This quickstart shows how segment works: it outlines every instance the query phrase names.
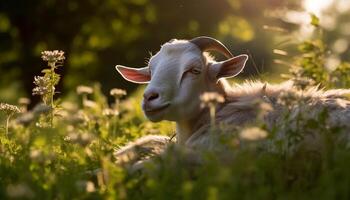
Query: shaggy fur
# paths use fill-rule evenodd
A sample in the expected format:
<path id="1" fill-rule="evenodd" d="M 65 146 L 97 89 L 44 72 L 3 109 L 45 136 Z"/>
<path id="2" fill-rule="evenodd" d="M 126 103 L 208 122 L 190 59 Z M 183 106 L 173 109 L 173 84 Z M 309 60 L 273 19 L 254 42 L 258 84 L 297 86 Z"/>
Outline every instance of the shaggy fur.
<path id="1" fill-rule="evenodd" d="M 350 90 L 331 90 L 325 91 L 316 87 L 312 87 L 306 90 L 298 90 L 291 81 L 276 85 L 259 82 L 248 82 L 231 87 L 225 79 L 238 75 L 243 69 L 248 59 L 248 55 L 239 55 L 217 63 L 211 56 L 194 43 L 186 40 L 172 40 L 162 46 L 161 50 L 149 60 L 148 67 L 136 69 L 120 66 L 116 67 L 120 74 L 129 81 L 137 83 L 149 83 L 145 90 L 142 106 L 147 118 L 154 122 L 163 120 L 176 121 L 176 143 L 194 150 L 212 150 L 220 148 L 216 135 L 221 134 L 235 134 L 239 128 L 260 120 L 271 130 L 277 128 L 277 138 L 286 138 L 289 129 L 297 129 L 299 125 L 296 120 L 301 116 L 306 119 L 317 119 L 323 112 L 327 110 L 327 118 L 323 121 L 326 125 L 339 127 L 343 133 L 341 139 L 349 139 L 347 133 L 350 129 L 350 102 L 344 97 L 350 94 Z M 122 149 L 116 152 L 116 157 L 120 160 L 138 160 L 137 154 L 144 152 L 152 152 L 149 154 L 156 154 L 163 151 L 168 143 L 167 139 L 156 136 L 147 136 L 146 138 L 142 138 Z M 225 97 L 225 102 L 216 106 L 215 124 L 225 129 L 218 132 L 212 131 L 214 127 L 210 127 L 211 122 L 208 109 L 199 107 L 201 103 L 199 97 L 204 92 L 216 92 Z M 305 143 L 313 143 L 318 138 L 306 138 Z M 263 104 L 268 105 L 269 109 L 258 108 Z M 288 122 L 283 121 L 288 116 Z M 304 130 L 309 132 L 314 130 Z"/>
<path id="2" fill-rule="evenodd" d="M 350 90 L 340 89 L 324 91 L 317 87 L 313 87 L 304 91 L 298 90 L 294 87 L 292 82 L 290 81 L 276 85 L 272 85 L 260 82 L 247 82 L 243 84 L 237 84 L 232 88 L 225 88 L 226 94 L 226 100 L 224 104 L 218 106 L 216 116 L 216 122 L 223 124 L 229 129 L 224 132 L 232 132 L 238 127 L 256 121 L 259 109 L 257 104 L 263 102 L 267 103 L 271 106 L 271 110 L 266 111 L 264 115 L 264 121 L 267 125 L 267 127 L 271 129 L 282 120 L 281 114 L 288 111 L 291 117 L 295 117 L 303 108 L 307 118 L 316 118 L 325 108 L 329 113 L 329 117 L 327 122 L 332 126 L 338 126 L 350 131 L 350 103 L 344 95 L 350 94 Z M 186 142 L 186 146 L 193 148 L 212 149 L 217 145 L 211 138 L 208 130 L 210 130 L 210 118 L 208 112 L 203 112 L 201 118 L 195 126 L 195 131 L 192 135 Z M 285 98 L 294 98 L 303 100 L 306 107 L 302 108 L 297 105 L 293 105 L 286 111 L 286 107 L 280 99 L 287 95 L 292 95 Z"/>
<path id="3" fill-rule="evenodd" d="M 259 113 L 258 105 L 262 102 L 271 105 L 271 108 L 264 113 L 263 120 L 267 127 L 271 129 L 282 120 L 282 113 L 289 112 L 290 116 L 296 116 L 298 112 L 304 112 L 308 118 L 316 118 L 323 109 L 327 109 L 329 113 L 328 123 L 332 126 L 338 126 L 343 128 L 345 134 L 340 139 L 350 139 L 347 133 L 350 128 L 350 101 L 346 100 L 345 95 L 350 94 L 350 90 L 342 90 L 342 89 L 323 91 L 317 87 L 313 87 L 303 91 L 296 89 L 290 81 L 275 85 L 259 82 L 246 82 L 242 84 L 235 84 L 231 89 L 225 80 L 221 80 L 221 85 L 226 94 L 225 97 L 225 103 L 217 106 L 216 117 L 216 123 L 224 125 L 225 129 L 222 133 L 234 133 L 237 129 L 237 127 L 241 127 L 247 124 L 255 122 Z M 160 136 L 146 136 L 117 151 L 115 155 L 120 162 L 129 162 L 133 163 L 140 159 L 144 153 L 148 153 L 152 155 L 161 154 L 171 141 L 168 137 Z M 210 118 L 208 109 L 203 109 L 192 134 L 185 142 L 184 146 L 194 150 L 214 150 L 221 147 L 210 133 Z M 287 98 L 293 98 L 305 100 L 304 109 L 297 105 L 292 105 L 287 109 L 288 105 L 284 105 L 280 99 L 287 95 Z M 319 146 L 317 143 L 318 138 L 313 137 L 311 138 L 306 138 L 307 145 L 314 150 L 320 151 Z M 281 131 L 279 137 L 284 137 L 286 134 Z M 141 168 L 138 162 L 133 168 Z"/>

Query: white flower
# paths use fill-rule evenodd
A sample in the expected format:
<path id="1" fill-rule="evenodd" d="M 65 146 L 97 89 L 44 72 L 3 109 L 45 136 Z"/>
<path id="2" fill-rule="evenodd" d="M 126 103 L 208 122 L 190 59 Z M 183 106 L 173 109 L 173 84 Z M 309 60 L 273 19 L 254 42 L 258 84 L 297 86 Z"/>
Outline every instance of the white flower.
<path id="1" fill-rule="evenodd" d="M 118 111 L 113 109 L 108 108 L 103 110 L 103 115 L 106 116 L 112 117 L 115 116 L 119 115 L 119 112 Z"/>
<path id="2" fill-rule="evenodd" d="M 8 115 L 16 114 L 21 112 L 21 110 L 16 106 L 4 103 L 0 103 L 0 111 L 3 111 Z"/>
<path id="3" fill-rule="evenodd" d="M 245 140 L 250 140 L 252 141 L 259 140 L 263 139 L 267 137 L 267 132 L 259 128 L 255 127 L 250 127 L 252 128 L 247 128 L 241 131 L 240 133 L 240 137 Z"/>
<path id="4" fill-rule="evenodd" d="M 125 90 L 120 89 L 116 88 L 115 88 L 110 91 L 110 95 L 116 97 L 114 98 L 119 98 L 126 95 L 127 94 Z"/>
<path id="5" fill-rule="evenodd" d="M 92 94 L 93 92 L 93 88 L 92 88 L 88 86 L 81 85 L 79 86 L 78 86 L 76 90 L 78 94 Z"/>
<path id="6" fill-rule="evenodd" d="M 204 107 L 210 107 L 214 106 L 219 103 L 223 103 L 225 100 L 225 98 L 221 95 L 219 93 L 213 92 L 204 92 L 200 97 L 201 102 L 202 102 L 201 106 Z"/>
<path id="7" fill-rule="evenodd" d="M 41 57 L 44 61 L 48 61 L 50 63 L 55 63 L 59 61 L 63 61 L 65 59 L 64 54 L 64 52 L 63 51 L 55 50 L 53 51 L 47 51 L 41 52 L 42 56 Z"/>
<path id="8" fill-rule="evenodd" d="M 30 99 L 29 98 L 21 97 L 23 98 L 19 98 L 18 103 L 21 105 L 29 105 L 30 103 Z"/>
<path id="9" fill-rule="evenodd" d="M 50 79 L 46 77 L 42 76 L 36 76 L 34 77 L 34 81 L 33 83 L 37 86 L 32 90 L 32 94 L 35 95 L 39 95 L 41 96 L 48 93 L 50 90 L 49 85 L 50 87 Z"/>

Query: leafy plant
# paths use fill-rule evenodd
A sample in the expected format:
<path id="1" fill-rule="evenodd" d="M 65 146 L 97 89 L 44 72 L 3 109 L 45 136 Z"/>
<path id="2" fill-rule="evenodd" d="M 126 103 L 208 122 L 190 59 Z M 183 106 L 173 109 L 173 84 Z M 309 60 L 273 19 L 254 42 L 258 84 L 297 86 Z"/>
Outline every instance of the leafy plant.
<path id="1" fill-rule="evenodd" d="M 50 111 L 49 122 L 50 127 L 53 127 L 53 123 L 55 110 L 57 106 L 54 101 L 54 96 L 56 93 L 55 86 L 59 83 L 60 77 L 60 75 L 55 72 L 55 69 L 60 66 L 65 58 L 64 56 L 64 52 L 62 51 L 54 50 L 56 51 L 46 51 L 42 52 L 42 58 L 43 60 L 48 62 L 48 67 L 50 68 L 42 70 L 43 76 L 38 76 L 34 77 L 34 83 L 36 86 L 33 90 L 33 95 L 40 95 L 42 100 L 44 104 L 50 107 Z M 45 125 L 43 119 L 39 125 L 42 126 L 47 126 Z"/>

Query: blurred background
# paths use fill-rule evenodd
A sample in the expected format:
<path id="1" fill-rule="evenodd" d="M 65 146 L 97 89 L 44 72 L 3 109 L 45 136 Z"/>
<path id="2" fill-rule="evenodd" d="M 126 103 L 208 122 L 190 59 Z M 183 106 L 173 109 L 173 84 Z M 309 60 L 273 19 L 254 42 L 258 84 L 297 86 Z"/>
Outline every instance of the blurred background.
<path id="1" fill-rule="evenodd" d="M 31 91 L 33 87 L 33 77 L 40 74 L 46 63 L 40 60 L 41 51 L 58 49 L 66 52 L 65 65 L 57 70 L 63 77 L 58 89 L 62 94 L 67 95 L 79 85 L 87 85 L 97 82 L 101 84 L 102 89 L 106 94 L 112 88 L 122 88 L 132 92 L 137 86 L 126 82 L 115 72 L 114 65 L 121 64 L 131 67 L 143 67 L 150 56 L 158 51 L 161 45 L 173 38 L 188 39 L 202 35 L 212 36 L 222 41 L 234 54 L 247 53 L 250 57 L 248 65 L 241 77 L 248 78 L 259 77 L 263 79 L 278 80 L 277 75 L 288 70 L 286 66 L 274 61 L 281 59 L 288 62 L 296 50 L 295 44 L 312 36 L 314 30 L 310 23 L 310 12 L 319 17 L 323 33 L 329 52 L 327 65 L 331 68 L 339 64 L 340 60 L 350 60 L 349 42 L 350 34 L 350 0 L 344 0 L 36 0 L 32 1 L 22 0 L 1 0 L 0 5 L 0 102 L 15 102 L 21 96 L 31 97 Z"/>

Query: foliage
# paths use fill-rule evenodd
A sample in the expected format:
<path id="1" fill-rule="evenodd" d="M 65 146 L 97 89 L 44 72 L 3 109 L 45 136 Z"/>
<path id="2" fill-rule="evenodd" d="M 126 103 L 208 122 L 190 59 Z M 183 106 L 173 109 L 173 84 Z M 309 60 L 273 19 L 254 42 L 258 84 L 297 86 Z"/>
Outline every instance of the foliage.
<path id="1" fill-rule="evenodd" d="M 329 61 L 328 55 L 330 50 L 327 45 L 324 41 L 324 30 L 319 26 L 320 20 L 316 16 L 312 14 L 311 17 L 311 25 L 316 28 L 315 33 L 313 37 L 302 42 L 298 46 L 298 52 L 294 58 L 294 62 L 290 66 L 290 74 L 285 77 L 292 79 L 299 88 L 304 89 L 310 85 L 319 85 L 325 88 L 335 88 L 333 87 L 349 88 L 350 86 L 348 76 L 350 72 L 350 62 L 342 62 L 335 67 L 335 69 L 330 69 L 327 65 L 327 61 Z"/>
<path id="2" fill-rule="evenodd" d="M 330 127 L 327 123 L 327 111 L 319 110 L 316 118 L 308 118 L 303 109 L 307 104 L 307 100 L 285 95 L 280 99 L 286 106 L 282 123 L 271 131 L 265 130 L 264 124 L 255 124 L 253 128 L 247 128 L 223 141 L 228 145 L 225 153 L 211 152 L 203 152 L 204 164 L 197 166 L 186 160 L 187 152 L 183 149 L 170 146 L 167 153 L 160 157 L 155 157 L 153 162 L 146 164 L 144 170 L 133 172 L 122 166 L 115 163 L 115 159 L 112 155 L 115 149 L 134 139 L 147 134 L 164 134 L 171 135 L 173 127 L 169 124 L 154 124 L 144 121 L 139 106 L 140 95 L 132 96 L 120 102 L 120 98 L 126 93 L 122 90 L 114 89 L 110 92 L 115 98 L 115 105 L 109 106 L 98 86 L 80 86 L 77 91 L 82 100 L 81 104 L 67 101 L 62 102 L 53 127 L 42 127 L 37 124 L 38 118 L 29 116 L 42 115 L 37 111 L 27 111 L 11 122 L 8 136 L 4 131 L 0 131 L 0 198 L 41 199 L 211 199 L 230 199 L 234 198 L 245 199 L 349 199 L 348 184 L 350 180 L 348 143 L 334 146 L 334 135 L 338 134 L 340 127 Z M 302 58 L 301 67 L 306 73 L 301 76 L 317 80 L 318 74 L 327 74 L 323 70 L 310 72 L 309 66 L 318 67 L 319 47 L 305 41 L 302 45 L 302 53 L 312 53 L 314 56 Z M 300 145 L 308 133 L 319 132 L 323 137 L 319 140 L 324 148 L 319 154 L 302 148 L 294 149 Z M 343 66 L 335 71 L 341 78 L 337 81 L 350 81 L 340 74 L 344 71 Z M 296 104 L 300 109 L 296 118 L 290 114 Z M 289 136 L 284 139 L 274 133 L 282 131 Z M 269 141 L 270 145 L 266 148 L 262 141 Z"/>
<path id="3" fill-rule="evenodd" d="M 60 1 L 62 0 L 38 0 L 34 3 L 16 0 L 1 0 L 0 5 L 0 63 L 0 100 L 16 102 L 14 96 L 6 93 L 10 81 L 12 87 L 25 93 L 29 96 L 32 89 L 33 76 L 37 75 L 41 70 L 40 52 L 49 49 L 63 49 L 69 56 L 64 69 L 58 69 L 62 79 L 57 89 L 66 93 L 82 83 L 91 83 L 97 81 L 108 88 L 122 86 L 129 91 L 136 88 L 134 84 L 128 84 L 111 72 L 116 64 L 127 64 L 131 67 L 142 67 L 144 63 L 144 58 L 149 56 L 149 52 L 155 52 L 159 50 L 159 45 L 173 38 L 186 39 L 201 35 L 208 35 L 216 37 L 228 44 L 231 51 L 244 53 L 248 50 L 253 54 L 256 62 L 260 64 L 263 59 L 267 67 L 271 56 L 266 41 L 271 40 L 270 35 L 260 28 L 265 22 L 266 18 L 261 17 L 265 11 L 283 4 L 276 1 L 272 4 L 270 0 L 257 1 L 223 0 L 218 1 L 206 0 L 179 1 L 147 0 L 110 0 L 106 1 L 84 0 Z M 32 98 L 36 103 L 40 98 Z M 241 45 L 245 42 L 244 49 Z M 247 71 L 255 71 L 248 68 Z M 104 93 L 109 92 L 104 89 Z"/>
<path id="4" fill-rule="evenodd" d="M 308 99 L 296 94 L 284 94 L 277 100 L 286 107 L 281 112 L 282 120 L 271 129 L 258 118 L 257 122 L 246 127 L 241 127 L 229 137 L 221 138 L 226 152 L 203 152 L 203 165 L 195 165 L 188 158 L 188 151 L 171 144 L 164 155 L 154 157 L 152 162 L 147 163 L 142 171 L 132 171 L 128 167 L 116 163 L 113 152 L 128 142 L 145 135 L 156 134 L 173 136 L 173 125 L 168 123 L 153 124 L 145 120 L 140 107 L 141 89 L 125 98 L 126 92 L 119 89 L 112 89 L 110 93 L 114 99 L 114 105 L 108 105 L 107 97 L 103 95 L 100 84 L 78 87 L 77 92 L 52 106 L 55 91 L 52 87 L 58 83 L 58 76 L 51 69 L 43 71 L 46 82 L 42 86 L 49 86 L 42 99 L 46 106 L 39 105 L 31 110 L 27 110 L 28 100 L 21 100 L 21 114 L 18 108 L 7 104 L 1 104 L 0 112 L 5 115 L 4 128 L 0 129 L 0 199 L 349 199 L 350 195 L 349 187 L 350 179 L 350 156 L 348 140 L 336 140 L 342 130 L 341 126 L 329 126 L 328 121 L 328 111 L 323 109 L 316 110 L 313 117 L 309 117 Z M 327 88 L 349 87 L 350 81 L 349 73 L 350 65 L 344 62 L 331 72 L 324 66 L 327 59 L 327 47 L 321 34 L 299 44 L 299 53 L 292 64 L 293 68 L 289 76 L 302 91 L 312 86 L 319 84 Z M 316 132 L 322 136 L 316 141 L 323 147 L 315 151 L 308 149 L 304 142 Z M 213 94 L 202 97 L 208 101 L 206 106 L 211 106 L 222 99 Z M 40 119 L 51 119 L 54 126 L 39 126 Z M 262 112 L 269 107 L 265 105 L 257 105 L 258 111 Z M 285 132 L 287 137 L 280 138 L 278 132 Z M 214 131 L 224 131 L 224 127 L 217 126 Z M 314 15 L 312 24 L 319 24 Z M 46 114 L 55 109 L 55 116 Z M 137 5 L 144 1 L 131 1 Z M 296 107 L 301 108 L 296 112 L 292 112 Z"/>

